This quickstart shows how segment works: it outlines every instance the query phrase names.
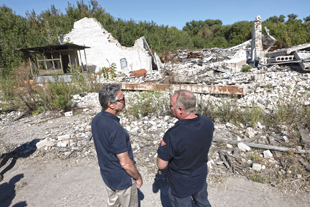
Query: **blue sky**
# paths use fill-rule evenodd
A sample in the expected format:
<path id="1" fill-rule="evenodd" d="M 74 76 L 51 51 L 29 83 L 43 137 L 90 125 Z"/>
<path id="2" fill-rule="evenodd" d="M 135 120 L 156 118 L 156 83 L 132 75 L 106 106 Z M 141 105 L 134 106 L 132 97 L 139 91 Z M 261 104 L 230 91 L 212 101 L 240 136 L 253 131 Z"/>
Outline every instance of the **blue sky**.
<path id="1" fill-rule="evenodd" d="M 124 20 L 146 21 L 148 22 L 153 21 L 158 25 L 167 25 L 170 27 L 174 26 L 181 30 L 187 22 L 194 20 L 218 19 L 222 21 L 224 25 L 230 25 L 239 21 L 253 21 L 257 15 L 261 15 L 263 21 L 272 16 L 284 15 L 287 21 L 287 15 L 293 13 L 298 15 L 297 19 L 302 19 L 310 15 L 310 0 L 259 0 L 255 1 L 247 0 L 196 0 L 192 1 L 186 0 L 157 0 L 153 1 L 147 0 L 97 0 L 100 5 L 104 8 L 106 12 L 111 14 L 114 18 L 120 18 Z M 17 15 L 25 16 L 26 11 L 32 11 L 32 9 L 38 14 L 50 8 L 52 4 L 64 14 L 69 1 L 73 5 L 77 6 L 77 0 L 54 0 L 50 1 L 46 0 L 0 0 L 0 6 L 5 5 L 13 10 Z M 84 3 L 88 4 L 89 0 L 84 0 Z"/>

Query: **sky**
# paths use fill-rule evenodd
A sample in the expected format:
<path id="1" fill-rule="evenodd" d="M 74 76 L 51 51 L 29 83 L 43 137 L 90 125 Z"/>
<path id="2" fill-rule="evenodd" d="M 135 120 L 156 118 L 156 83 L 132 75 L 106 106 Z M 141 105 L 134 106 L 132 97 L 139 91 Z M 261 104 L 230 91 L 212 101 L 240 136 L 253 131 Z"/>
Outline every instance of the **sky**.
<path id="1" fill-rule="evenodd" d="M 256 1 L 246 0 L 196 0 L 192 1 L 186 0 L 157 0 L 153 1 L 147 0 L 97 0 L 103 9 L 115 18 L 119 18 L 123 20 L 130 20 L 151 22 L 152 21 L 161 26 L 162 25 L 170 27 L 174 26 L 181 30 L 185 26 L 186 22 L 210 19 L 218 19 L 222 21 L 224 25 L 229 25 L 241 21 L 254 21 L 257 15 L 261 16 L 263 21 L 270 17 L 284 15 L 288 20 L 287 15 L 292 14 L 298 15 L 297 19 L 302 19 L 310 15 L 310 0 L 260 0 Z M 0 6 L 5 5 L 10 8 L 18 15 L 25 16 L 26 11 L 35 11 L 37 15 L 44 11 L 48 10 L 52 4 L 65 15 L 68 2 L 72 5 L 77 6 L 77 0 L 54 0 L 50 1 L 46 0 L 0 0 Z M 84 4 L 88 4 L 91 0 L 84 0 Z"/>

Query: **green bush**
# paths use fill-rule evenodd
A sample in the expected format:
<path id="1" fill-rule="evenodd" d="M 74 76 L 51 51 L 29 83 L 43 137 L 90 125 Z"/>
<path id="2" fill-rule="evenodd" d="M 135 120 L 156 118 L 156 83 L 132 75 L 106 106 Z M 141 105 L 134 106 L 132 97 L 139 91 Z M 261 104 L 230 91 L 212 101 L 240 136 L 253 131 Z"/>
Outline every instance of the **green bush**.
<path id="1" fill-rule="evenodd" d="M 241 72 L 247 72 L 254 67 L 251 65 L 243 65 L 241 69 Z"/>
<path id="2" fill-rule="evenodd" d="M 109 79 L 114 80 L 116 76 L 116 64 L 114 63 L 113 62 L 109 68 L 103 67 L 102 70 L 102 74 L 105 79 Z"/>

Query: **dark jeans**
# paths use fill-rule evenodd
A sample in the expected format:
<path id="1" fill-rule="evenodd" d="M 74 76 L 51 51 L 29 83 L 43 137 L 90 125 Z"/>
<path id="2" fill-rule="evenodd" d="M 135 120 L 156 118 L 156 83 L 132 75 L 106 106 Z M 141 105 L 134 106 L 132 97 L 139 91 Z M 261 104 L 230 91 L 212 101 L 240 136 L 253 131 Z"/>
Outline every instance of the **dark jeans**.
<path id="1" fill-rule="evenodd" d="M 196 206 L 199 207 L 211 207 L 211 205 L 208 200 L 207 183 L 205 183 L 204 187 L 198 192 L 190 196 L 182 198 L 177 197 L 172 194 L 170 187 L 168 190 L 169 197 L 171 202 L 171 205 L 174 207 L 192 207 L 192 200 L 193 200 Z"/>

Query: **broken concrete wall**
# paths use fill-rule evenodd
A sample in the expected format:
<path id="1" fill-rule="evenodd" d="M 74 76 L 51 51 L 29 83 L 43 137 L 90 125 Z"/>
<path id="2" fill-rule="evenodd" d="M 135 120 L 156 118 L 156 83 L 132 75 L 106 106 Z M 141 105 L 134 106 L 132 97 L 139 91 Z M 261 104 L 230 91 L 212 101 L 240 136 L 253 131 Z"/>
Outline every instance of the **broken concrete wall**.
<path id="1" fill-rule="evenodd" d="M 251 51 L 251 61 L 254 62 L 259 61 L 263 56 L 263 52 L 262 35 L 262 27 L 261 16 L 257 16 L 253 24 L 252 36 Z"/>
<path id="2" fill-rule="evenodd" d="M 79 60 L 80 64 L 87 62 L 87 65 L 95 67 L 94 71 L 98 72 L 103 67 L 109 67 L 112 63 L 116 63 L 117 71 L 127 73 L 127 72 L 141 69 L 145 69 L 148 71 L 152 71 L 152 57 L 146 49 L 150 47 L 146 43 L 144 36 L 135 41 L 134 47 L 125 47 L 120 44 L 109 32 L 107 32 L 97 20 L 93 18 L 88 18 L 86 17 L 74 23 L 74 27 L 71 32 L 67 34 L 60 37 L 60 42 L 63 43 L 68 42 L 76 44 L 81 45 L 89 46 L 89 49 L 85 49 L 86 55 L 85 55 L 84 51 L 81 51 L 81 56 Z"/>

